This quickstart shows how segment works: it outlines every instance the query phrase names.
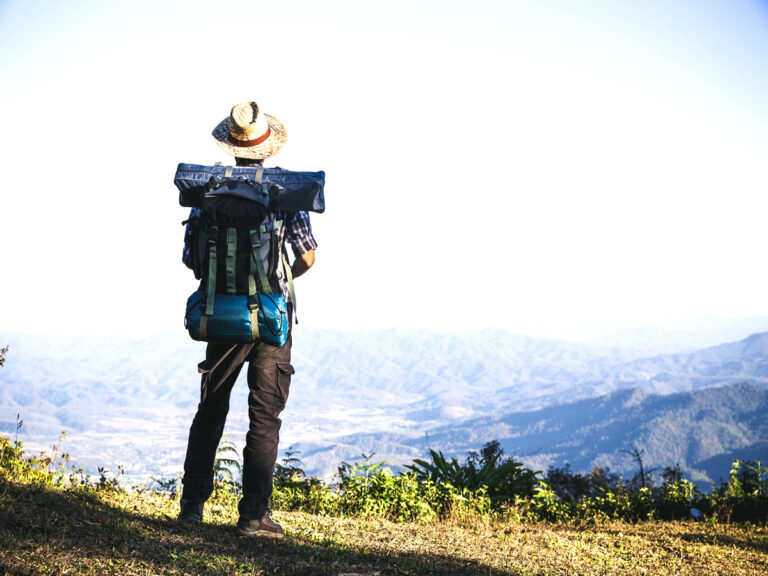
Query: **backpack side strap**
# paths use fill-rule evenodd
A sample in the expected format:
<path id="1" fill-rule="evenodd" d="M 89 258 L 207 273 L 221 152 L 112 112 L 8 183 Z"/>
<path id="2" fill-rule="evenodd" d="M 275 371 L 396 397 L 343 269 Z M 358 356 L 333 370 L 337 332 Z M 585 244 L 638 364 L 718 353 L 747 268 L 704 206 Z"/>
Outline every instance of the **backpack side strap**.
<path id="1" fill-rule="evenodd" d="M 208 316 L 212 316 L 214 312 L 214 306 L 216 287 L 217 261 L 216 240 L 218 233 L 218 227 L 212 226 L 212 233 L 208 239 L 208 258 L 209 262 L 207 283 L 206 290 L 206 301 L 200 323 L 200 332 L 203 339 L 207 339 L 207 326 Z"/>
<path id="2" fill-rule="evenodd" d="M 258 241 L 258 230 L 250 230 L 249 232 L 252 242 L 255 237 L 257 243 L 254 247 L 253 243 L 252 245 L 249 276 L 248 299 L 248 304 L 250 312 L 250 324 L 254 342 L 259 340 L 259 324 L 258 320 L 259 304 L 257 293 L 256 282 L 255 277 L 258 272 L 256 263 L 260 262 L 260 258 L 254 258 L 254 252 L 258 253 L 259 248 Z"/>
<path id="3" fill-rule="evenodd" d="M 237 229 L 228 226 L 227 231 L 227 246 L 225 266 L 226 276 L 226 289 L 229 294 L 234 294 L 236 291 L 236 262 L 237 240 Z"/>

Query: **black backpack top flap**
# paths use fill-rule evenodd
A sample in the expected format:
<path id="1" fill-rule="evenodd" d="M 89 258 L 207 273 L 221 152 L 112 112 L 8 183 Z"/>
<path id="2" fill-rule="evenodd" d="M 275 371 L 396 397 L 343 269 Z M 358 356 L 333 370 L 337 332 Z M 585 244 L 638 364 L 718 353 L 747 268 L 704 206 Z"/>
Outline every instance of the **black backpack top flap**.
<path id="1" fill-rule="evenodd" d="M 229 196 L 251 201 L 266 207 L 269 205 L 270 195 L 266 187 L 260 183 L 250 180 L 237 178 L 215 177 L 211 177 L 208 183 L 205 195 L 206 198 L 216 196 Z"/>
<path id="2" fill-rule="evenodd" d="M 235 195 L 206 195 L 203 200 L 202 209 L 203 225 L 213 225 L 221 227 L 232 227 L 244 229 L 255 229 L 262 223 L 267 215 L 268 209 L 261 204 Z"/>

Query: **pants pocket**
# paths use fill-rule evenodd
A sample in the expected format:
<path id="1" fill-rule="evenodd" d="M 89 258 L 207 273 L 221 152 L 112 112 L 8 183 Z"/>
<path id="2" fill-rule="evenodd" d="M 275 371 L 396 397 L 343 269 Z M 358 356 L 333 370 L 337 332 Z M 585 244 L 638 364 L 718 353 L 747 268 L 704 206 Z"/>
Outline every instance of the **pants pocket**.
<path id="1" fill-rule="evenodd" d="M 294 367 L 288 362 L 276 362 L 277 372 L 277 387 L 281 396 L 284 406 L 287 401 L 290 387 L 291 377 L 295 372 Z"/>

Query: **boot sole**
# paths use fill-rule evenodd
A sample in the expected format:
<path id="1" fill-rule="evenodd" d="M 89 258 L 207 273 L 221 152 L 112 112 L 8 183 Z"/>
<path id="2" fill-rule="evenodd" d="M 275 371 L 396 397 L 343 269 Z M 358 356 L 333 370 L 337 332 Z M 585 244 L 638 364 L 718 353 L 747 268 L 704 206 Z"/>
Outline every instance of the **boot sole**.
<path id="1" fill-rule="evenodd" d="M 258 531 L 249 532 L 245 531 L 240 528 L 237 528 L 236 533 L 238 536 L 247 537 L 264 537 L 277 539 L 281 539 L 285 536 L 283 533 L 279 533 L 260 530 Z"/>
<path id="2" fill-rule="evenodd" d="M 199 525 L 203 522 L 201 518 L 185 516 L 179 516 L 177 519 L 178 522 L 186 524 L 190 524 Z"/>

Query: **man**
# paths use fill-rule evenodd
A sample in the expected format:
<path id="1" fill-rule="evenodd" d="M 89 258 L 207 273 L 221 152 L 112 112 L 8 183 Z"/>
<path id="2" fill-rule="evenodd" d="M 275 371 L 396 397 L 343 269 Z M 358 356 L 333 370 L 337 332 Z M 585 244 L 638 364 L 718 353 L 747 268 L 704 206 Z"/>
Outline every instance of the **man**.
<path id="1" fill-rule="evenodd" d="M 240 516 L 237 526 L 238 535 L 283 537 L 283 528 L 271 519 L 268 508 L 277 453 L 281 420 L 277 417 L 285 407 L 293 368 L 290 363 L 292 339 L 289 327 L 287 343 L 280 348 L 263 343 L 233 345 L 211 342 L 207 346 L 205 361 L 199 365 L 204 393 L 191 426 L 184 468 L 183 487 L 179 520 L 198 524 L 202 521 L 203 505 L 213 491 L 213 466 L 229 408 L 230 392 L 243 366 L 247 362 L 248 399 L 250 424 L 243 456 L 242 484 L 243 495 L 238 505 Z M 233 106 L 230 116 L 218 124 L 212 134 L 219 146 L 235 158 L 237 166 L 261 165 L 265 159 L 277 153 L 287 141 L 286 129 L 276 118 L 262 113 L 254 101 Z M 301 276 L 314 264 L 316 244 L 307 212 L 275 213 L 274 218 L 287 223 L 276 236 L 280 249 L 287 239 L 296 257 L 292 269 L 293 278 Z M 288 303 L 289 320 L 292 315 L 291 296 L 285 278 L 280 278 L 281 287 Z M 192 267 L 189 246 L 185 245 L 184 260 L 188 267 Z"/>

